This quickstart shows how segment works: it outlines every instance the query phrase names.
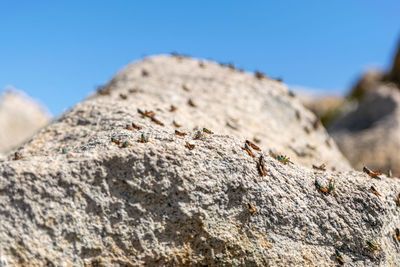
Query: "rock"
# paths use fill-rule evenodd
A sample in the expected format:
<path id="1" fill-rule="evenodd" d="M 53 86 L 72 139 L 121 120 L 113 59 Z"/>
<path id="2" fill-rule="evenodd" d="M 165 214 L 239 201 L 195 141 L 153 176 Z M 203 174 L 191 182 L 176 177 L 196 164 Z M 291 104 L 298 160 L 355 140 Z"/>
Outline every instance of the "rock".
<path id="1" fill-rule="evenodd" d="M 328 137 L 322 126 L 308 134 L 303 134 L 299 129 L 312 123 L 315 117 L 287 93 L 285 86 L 266 78 L 259 80 L 248 74 L 215 64 L 186 58 L 159 56 L 129 66 L 121 72 L 97 95 L 87 99 L 40 131 L 34 138 L 18 150 L 24 158 L 14 161 L 12 153 L 0 163 L 0 258 L 3 265 L 110 266 L 199 265 L 222 266 L 331 266 L 336 264 L 335 249 L 339 249 L 349 266 L 386 265 L 399 263 L 398 242 L 394 237 L 394 229 L 400 225 L 399 212 L 395 199 L 400 190 L 400 181 L 384 177 L 379 180 L 349 169 L 346 161 L 342 161 L 334 143 L 330 142 L 331 157 L 321 154 L 321 161 L 337 162 L 337 171 L 318 171 L 302 166 L 306 161 L 294 156 L 286 166 L 268 154 L 268 148 L 288 148 L 293 136 L 299 142 L 319 144 Z M 243 148 L 245 138 L 260 133 L 262 151 L 252 150 L 256 157 L 252 158 Z M 330 179 L 335 180 L 336 194 L 322 194 L 314 185 L 316 179 L 325 187 Z M 367 249 L 366 242 L 369 238 L 380 244 L 381 251 L 374 253 Z M 195 139 L 196 128 L 205 126 L 214 132 Z M 261 176 L 257 164 L 260 155 L 264 156 L 266 176 Z M 227 115 L 237 118 L 235 130 L 225 126 Z M 183 125 L 181 130 L 186 136 L 175 135 L 174 119 Z M 137 112 L 138 108 L 156 113 L 142 118 Z M 142 129 L 125 129 L 125 125 L 133 122 Z M 372 186 L 382 194 L 380 198 L 368 189 Z M 195 146 L 192 150 L 185 147 L 186 141 Z M 171 103 L 178 108 L 173 112 L 169 111 Z M 300 119 L 296 119 L 295 109 L 300 111 Z M 197 107 L 188 106 L 189 98 Z M 123 146 L 116 144 L 119 138 Z M 188 91 L 182 88 L 183 81 Z"/>
<path id="2" fill-rule="evenodd" d="M 154 58 L 148 58 L 137 64 L 130 65 L 117 74 L 103 90 L 111 92 L 112 96 L 123 94 L 135 99 L 136 106 L 144 110 L 154 110 L 161 121 L 167 125 L 172 125 L 173 120 L 183 126 L 178 129 L 191 130 L 209 128 L 219 133 L 250 140 L 259 139 L 259 147 L 286 155 L 295 161 L 309 167 L 317 163 L 326 163 L 329 168 L 350 169 L 349 165 L 317 118 L 313 113 L 303 107 L 302 103 L 295 97 L 290 96 L 288 88 L 285 84 L 269 78 L 258 78 L 253 74 L 233 71 L 231 66 L 222 67 L 215 62 L 201 61 L 201 67 L 198 60 L 187 58 L 161 56 Z M 171 105 L 177 107 L 177 111 L 169 112 Z M 190 99 L 197 107 L 192 107 L 188 103 Z M 149 76 L 143 76 L 142 70 L 146 70 Z M 100 94 L 100 97 L 108 97 Z"/>
<path id="3" fill-rule="evenodd" d="M 343 108 L 346 104 L 344 97 L 334 96 L 327 96 L 315 97 L 309 96 L 311 97 L 302 97 L 300 98 L 305 107 L 312 111 L 321 121 L 324 126 L 328 125 L 338 117 L 343 112 Z"/>
<path id="4" fill-rule="evenodd" d="M 0 101 L 0 153 L 4 153 L 19 145 L 31 137 L 40 129 L 50 122 L 50 114 L 44 110 L 45 109 L 21 91 L 13 90 L 9 90 L 2 94 Z"/>
<path id="5" fill-rule="evenodd" d="M 366 165 L 371 168 L 387 171 L 391 169 L 394 175 L 400 176 L 400 109 L 400 90 L 392 85 L 383 85 L 371 91 L 359 104 L 353 111 L 347 113 L 337 120 L 329 129 L 329 131 L 338 144 L 341 150 L 352 164 L 355 169 L 361 170 Z"/>
<path id="6" fill-rule="evenodd" d="M 329 112 L 338 108 L 343 103 L 344 99 L 341 97 L 332 97 L 328 96 L 326 97 L 310 98 L 302 100 L 303 105 L 306 107 L 319 117 L 323 117 Z"/>
<path id="7" fill-rule="evenodd" d="M 380 71 L 376 70 L 367 70 L 361 77 L 358 82 L 354 85 L 349 94 L 347 98 L 358 101 L 361 101 L 363 97 L 374 90 L 381 84 L 385 74 Z"/>
<path id="8" fill-rule="evenodd" d="M 400 41 L 399 43 L 396 55 L 395 56 L 392 67 L 390 71 L 387 76 L 387 80 L 391 82 L 396 83 L 399 88 L 400 88 Z"/>

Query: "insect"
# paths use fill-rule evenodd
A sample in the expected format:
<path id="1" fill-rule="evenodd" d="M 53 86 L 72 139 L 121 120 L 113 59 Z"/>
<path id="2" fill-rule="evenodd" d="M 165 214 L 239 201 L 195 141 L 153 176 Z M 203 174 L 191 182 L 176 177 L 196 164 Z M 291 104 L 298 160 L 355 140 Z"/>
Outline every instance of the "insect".
<path id="1" fill-rule="evenodd" d="M 120 98 L 124 100 L 126 100 L 127 99 L 127 95 L 123 94 L 119 94 Z"/>
<path id="2" fill-rule="evenodd" d="M 253 137 L 253 141 L 256 143 L 260 143 L 261 141 L 261 140 L 255 137 Z"/>
<path id="3" fill-rule="evenodd" d="M 328 189 L 328 193 L 333 194 L 331 195 L 335 194 L 335 182 L 330 179 L 329 182 Z"/>
<path id="4" fill-rule="evenodd" d="M 269 151 L 269 155 L 275 159 L 279 156 L 279 155 L 270 149 Z"/>
<path id="5" fill-rule="evenodd" d="M 332 147 L 330 141 L 330 140 L 328 137 L 325 141 L 325 143 L 330 149 Z"/>
<path id="6" fill-rule="evenodd" d="M 170 108 L 170 110 L 168 111 L 173 112 L 177 110 L 177 109 L 178 108 L 173 105 L 171 105 Z"/>
<path id="7" fill-rule="evenodd" d="M 171 52 L 171 56 L 172 56 L 178 59 L 179 60 L 183 59 L 185 56 L 180 54 L 176 52 Z"/>
<path id="8" fill-rule="evenodd" d="M 370 189 L 373 193 L 379 197 L 382 195 L 372 186 L 371 185 Z"/>
<path id="9" fill-rule="evenodd" d="M 193 99 L 189 99 L 188 101 L 188 105 L 192 107 L 197 107 L 197 105 L 191 100 Z"/>
<path id="10" fill-rule="evenodd" d="M 203 132 L 210 134 L 214 134 L 215 133 L 210 130 L 206 128 L 203 128 Z"/>
<path id="11" fill-rule="evenodd" d="M 173 125 L 178 128 L 182 126 L 179 124 L 178 124 L 174 119 L 173 121 Z"/>
<path id="12" fill-rule="evenodd" d="M 146 117 L 150 117 L 150 118 L 155 116 L 155 113 L 152 111 L 143 111 L 139 109 L 137 109 L 138 113 L 141 114 L 142 118 Z"/>
<path id="13" fill-rule="evenodd" d="M 108 88 L 102 87 L 104 86 L 99 86 L 97 89 L 97 93 L 100 95 L 110 95 L 110 89 Z"/>
<path id="14" fill-rule="evenodd" d="M 297 110 L 295 111 L 296 119 L 299 120 L 301 119 L 301 115 L 299 110 Z"/>
<path id="15" fill-rule="evenodd" d="M 62 148 L 62 153 L 65 154 L 68 152 L 67 148 L 63 147 L 65 148 Z"/>
<path id="16" fill-rule="evenodd" d="M 345 263 L 343 259 L 342 255 L 336 248 L 335 251 L 336 257 L 338 261 L 342 266 L 344 263 Z"/>
<path id="17" fill-rule="evenodd" d="M 187 92 L 191 91 L 190 90 L 186 85 L 182 85 L 183 90 Z"/>
<path id="18" fill-rule="evenodd" d="M 254 75 L 255 75 L 256 78 L 261 80 L 262 79 L 266 78 L 266 75 L 264 73 L 257 71 L 256 71 Z"/>
<path id="19" fill-rule="evenodd" d="M 149 137 L 144 135 L 142 132 L 140 139 L 139 138 L 139 142 L 144 143 L 150 142 L 149 141 Z"/>
<path id="20" fill-rule="evenodd" d="M 130 142 L 126 141 L 124 141 L 121 145 L 122 148 L 125 148 L 131 145 Z"/>
<path id="21" fill-rule="evenodd" d="M 163 126 L 165 125 L 160 121 L 154 117 L 150 117 L 151 120 L 158 125 Z"/>
<path id="22" fill-rule="evenodd" d="M 313 123 L 313 127 L 315 130 L 319 128 L 321 125 L 322 124 L 319 118 L 317 117 L 316 117 Z"/>
<path id="23" fill-rule="evenodd" d="M 309 144 L 306 144 L 306 147 L 312 150 L 315 150 L 316 148 L 316 147 Z"/>
<path id="24" fill-rule="evenodd" d="M 129 125 L 126 125 L 124 129 L 131 130 L 132 132 L 133 128 L 133 127 Z"/>
<path id="25" fill-rule="evenodd" d="M 392 173 L 391 169 L 389 169 L 387 175 L 387 177 L 391 178 L 392 177 Z"/>
<path id="26" fill-rule="evenodd" d="M 251 214 L 252 215 L 256 213 L 257 211 L 255 207 L 249 202 L 248 201 L 247 206 L 248 209 Z"/>
<path id="27" fill-rule="evenodd" d="M 397 206 L 399 206 L 400 208 L 400 193 L 399 193 L 396 200 Z"/>
<path id="28" fill-rule="evenodd" d="M 400 241 L 400 231 L 397 227 L 395 230 L 395 235 L 397 240 Z"/>
<path id="29" fill-rule="evenodd" d="M 120 140 L 116 138 L 112 137 L 111 138 L 111 142 L 112 142 L 119 145 L 120 144 Z"/>
<path id="30" fill-rule="evenodd" d="M 252 151 L 251 151 L 249 146 L 245 143 L 245 145 L 243 149 L 246 151 L 247 151 L 247 152 L 251 157 L 255 157 L 255 156 Z"/>
<path id="31" fill-rule="evenodd" d="M 226 126 L 227 126 L 232 129 L 237 130 L 238 128 L 237 127 L 232 125 L 232 124 L 229 123 L 231 122 L 226 122 Z"/>
<path id="32" fill-rule="evenodd" d="M 190 144 L 190 143 L 186 141 L 186 145 L 185 145 L 189 150 L 193 150 L 195 146 L 194 144 Z"/>
<path id="33" fill-rule="evenodd" d="M 229 63 L 225 65 L 232 70 L 235 70 L 236 68 L 234 64 L 233 63 Z"/>
<path id="34" fill-rule="evenodd" d="M 324 194 L 328 193 L 328 189 L 320 184 L 317 179 L 316 181 L 315 179 L 315 185 L 317 189 L 323 193 L 326 193 Z"/>
<path id="35" fill-rule="evenodd" d="M 140 91 L 140 90 L 136 88 L 132 88 L 127 91 L 130 93 L 136 93 Z"/>
<path id="36" fill-rule="evenodd" d="M 380 179 L 379 175 L 380 175 L 383 173 L 379 170 L 371 171 L 370 169 L 365 166 L 363 168 L 363 172 L 364 172 L 369 175 L 369 176 L 373 178 L 377 178 Z"/>
<path id="37" fill-rule="evenodd" d="M 149 72 L 147 70 L 143 69 L 142 72 L 142 76 L 145 77 L 149 76 Z"/>
<path id="38" fill-rule="evenodd" d="M 175 130 L 175 135 L 184 136 L 188 135 L 187 134 L 183 132 L 181 132 L 177 130 Z"/>
<path id="39" fill-rule="evenodd" d="M 199 139 L 203 137 L 203 133 L 201 131 L 197 131 L 194 137 L 194 139 Z"/>
<path id="40" fill-rule="evenodd" d="M 290 158 L 283 155 L 278 155 L 277 158 L 277 160 L 284 164 L 285 165 L 288 163 L 292 163 L 290 160 Z"/>
<path id="41" fill-rule="evenodd" d="M 303 128 L 306 133 L 309 134 L 311 133 L 310 129 L 306 126 L 303 127 Z"/>
<path id="42" fill-rule="evenodd" d="M 371 240 L 367 240 L 366 243 L 368 245 L 369 249 L 376 251 L 379 251 L 380 249 L 380 245 L 376 243 Z"/>
<path id="43" fill-rule="evenodd" d="M 138 130 L 141 130 L 142 128 L 143 127 L 139 126 L 132 122 L 132 127 Z"/>
<path id="44" fill-rule="evenodd" d="M 24 158 L 20 152 L 16 152 L 15 151 L 13 160 L 19 160 Z"/>
<path id="45" fill-rule="evenodd" d="M 256 145 L 249 140 L 247 140 L 244 142 L 254 149 L 260 151 L 261 149 Z"/>
<path id="46" fill-rule="evenodd" d="M 155 116 L 155 113 L 154 112 L 150 110 L 151 111 L 145 111 L 145 114 L 143 114 L 147 117 L 150 117 L 151 118 Z"/>
<path id="47" fill-rule="evenodd" d="M 321 166 L 312 165 L 313 169 L 315 169 L 324 171 L 327 169 L 325 167 L 327 166 L 324 164 L 319 165 Z"/>
<path id="48" fill-rule="evenodd" d="M 266 172 L 265 161 L 262 155 L 259 157 L 259 161 L 257 163 L 257 167 L 259 172 L 261 176 L 266 176 Z"/>

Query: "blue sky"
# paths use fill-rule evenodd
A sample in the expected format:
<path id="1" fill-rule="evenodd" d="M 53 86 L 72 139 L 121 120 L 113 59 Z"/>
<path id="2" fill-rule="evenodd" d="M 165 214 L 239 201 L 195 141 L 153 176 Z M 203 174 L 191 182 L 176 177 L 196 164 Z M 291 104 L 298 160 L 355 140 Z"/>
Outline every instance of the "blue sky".
<path id="1" fill-rule="evenodd" d="M 223 62 L 232 62 L 237 66 L 249 71 L 260 70 L 272 77 L 282 77 L 286 83 L 325 90 L 332 93 L 346 91 L 365 68 L 372 66 L 388 69 L 397 45 L 400 40 L 400 0 L 378 1 L 374 0 L 302 1 L 295 0 L 277 1 L 97 1 L 0 1 L 0 90 L 11 85 L 26 92 L 46 105 L 55 116 L 84 98 L 98 86 L 106 82 L 125 65 L 144 56 L 175 51 L 201 58 L 207 58 Z"/>

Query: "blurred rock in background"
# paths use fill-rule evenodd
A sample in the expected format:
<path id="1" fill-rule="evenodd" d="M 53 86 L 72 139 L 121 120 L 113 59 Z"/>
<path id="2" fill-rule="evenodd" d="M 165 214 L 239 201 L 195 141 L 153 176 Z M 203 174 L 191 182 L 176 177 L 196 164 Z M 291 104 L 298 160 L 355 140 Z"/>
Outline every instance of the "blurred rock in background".
<path id="1" fill-rule="evenodd" d="M 380 169 L 385 172 L 391 169 L 394 175 L 400 176 L 400 68 L 400 45 L 393 63 L 392 69 L 386 73 L 374 71 L 367 72 L 355 85 L 341 105 L 334 110 L 336 117 L 332 118 L 330 122 L 327 126 L 329 132 L 333 137 L 341 150 L 355 168 L 359 170 L 365 165 L 375 169 Z M 349 107 L 345 112 L 343 107 Z M 323 118 L 327 113 L 320 115 Z"/>
<path id="2" fill-rule="evenodd" d="M 40 129 L 46 125 L 47 125 L 50 120 L 50 114 L 44 107 L 21 91 L 11 88 L 13 89 L 8 89 L 1 95 L 0 102 L 0 153 L 4 153 L 26 141 Z"/>
<path id="3" fill-rule="evenodd" d="M 400 86 L 400 41 L 399 43 L 396 55 L 394 60 L 393 63 L 391 71 L 387 74 L 386 80 L 387 80 L 390 82 L 396 83 L 399 88 Z"/>
<path id="4" fill-rule="evenodd" d="M 329 127 L 329 131 L 341 150 L 351 163 L 355 169 L 360 170 L 365 166 L 375 169 L 379 169 L 386 172 L 391 169 L 394 175 L 399 176 L 400 170 L 400 90 L 392 84 L 392 85 L 381 84 L 369 93 L 363 98 L 355 109 L 344 114 Z"/>
<path id="5" fill-rule="evenodd" d="M 341 109 L 345 101 L 344 97 L 338 96 L 310 96 L 303 94 L 299 94 L 299 98 L 305 107 L 312 111 L 321 121 L 323 125 L 327 125 L 341 113 Z"/>

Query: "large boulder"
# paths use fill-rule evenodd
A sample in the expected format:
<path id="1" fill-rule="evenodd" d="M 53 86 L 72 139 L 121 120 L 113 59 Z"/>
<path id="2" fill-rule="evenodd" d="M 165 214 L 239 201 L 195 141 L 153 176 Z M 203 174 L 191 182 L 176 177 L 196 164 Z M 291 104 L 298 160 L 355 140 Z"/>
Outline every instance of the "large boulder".
<path id="1" fill-rule="evenodd" d="M 362 99 L 356 108 L 337 119 L 329 129 L 331 134 L 338 144 L 341 150 L 346 156 L 352 164 L 354 168 L 361 170 L 366 165 L 373 168 L 385 171 L 392 170 L 394 175 L 400 176 L 400 91 L 395 85 L 384 85 L 382 84 L 373 90 Z"/>
<path id="2" fill-rule="evenodd" d="M 214 63 L 185 58 L 160 56 L 151 58 L 127 67 L 96 95 L 78 105 L 42 130 L 29 142 L 0 162 L 0 263 L 5 266 L 25 265 L 34 266 L 155 266 L 191 265 L 230 266 L 234 265 L 261 266 L 331 266 L 336 264 L 335 249 L 341 252 L 344 260 L 350 266 L 380 265 L 387 266 L 400 262 L 394 230 L 400 225 L 400 213 L 395 200 L 400 190 L 400 181 L 383 177 L 376 179 L 350 169 L 322 127 L 304 134 L 303 126 L 312 127 L 315 117 L 288 94 L 286 87 L 278 82 L 238 72 Z M 309 157 L 293 156 L 292 163 L 283 164 L 268 154 L 269 148 L 285 150 L 297 144 L 317 145 Z M 245 138 L 260 137 L 262 151 L 251 149 L 256 158 L 243 149 Z M 334 163 L 338 171 L 314 170 L 306 166 L 315 161 Z M 329 180 L 335 181 L 336 192 L 324 193 L 315 187 L 316 180 L 326 187 Z M 215 132 L 195 138 L 198 129 L 204 126 Z M 369 250 L 366 243 L 369 239 L 379 243 L 380 251 Z M 186 136 L 175 135 L 176 127 L 170 124 L 174 119 L 183 125 L 180 129 Z M 265 170 L 258 165 L 260 154 L 264 157 Z M 380 198 L 370 190 L 371 186 L 381 193 Z M 171 104 L 178 108 L 173 112 L 169 111 Z M 196 107 L 186 104 L 190 98 Z M 226 127 L 227 119 L 231 125 L 238 129 Z M 143 128 L 130 128 L 131 123 Z M 189 91 L 182 89 L 182 82 Z M 333 154 L 328 157 L 322 151 Z M 139 107 L 144 115 L 137 113 Z"/>
<path id="3" fill-rule="evenodd" d="M 155 110 L 160 120 L 167 125 L 172 125 L 173 120 L 182 125 L 183 129 L 195 130 L 204 127 L 212 129 L 219 133 L 234 136 L 241 139 L 258 140 L 261 148 L 284 154 L 300 164 L 310 167 L 314 164 L 325 163 L 329 168 L 350 169 L 349 165 L 317 117 L 303 106 L 301 102 L 289 91 L 286 85 L 281 82 L 271 79 L 259 73 L 254 74 L 241 72 L 230 67 L 211 62 L 179 57 L 160 56 L 146 59 L 137 64 L 131 64 L 122 70 L 99 92 L 103 95 L 109 91 L 114 95 L 125 94 L 135 106 L 144 110 Z M 171 105 L 177 107 L 176 111 L 170 112 Z M 196 107 L 188 104 L 190 99 Z"/>
<path id="4" fill-rule="evenodd" d="M 50 119 L 50 115 L 42 106 L 22 92 L 14 89 L 5 91 L 1 96 L 0 101 L 0 153 L 4 153 L 19 145 L 31 137 L 40 129 L 49 123 Z"/>

